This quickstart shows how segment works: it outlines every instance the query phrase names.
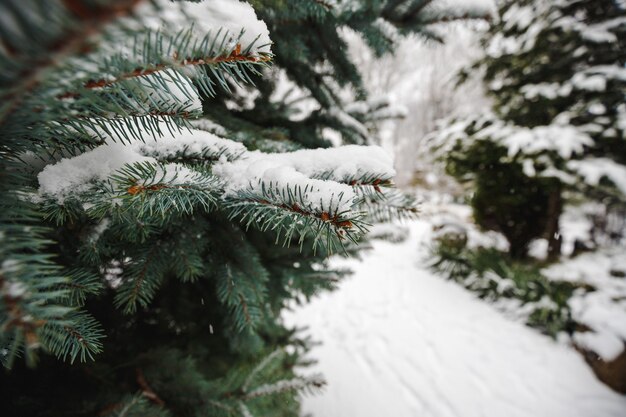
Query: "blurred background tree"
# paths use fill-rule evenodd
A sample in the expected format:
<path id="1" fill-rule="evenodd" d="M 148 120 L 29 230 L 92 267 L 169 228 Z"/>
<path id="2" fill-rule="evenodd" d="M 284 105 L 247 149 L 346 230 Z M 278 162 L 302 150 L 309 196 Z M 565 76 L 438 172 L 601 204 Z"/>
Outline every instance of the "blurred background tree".
<path id="1" fill-rule="evenodd" d="M 549 241 L 549 256 L 554 259 L 561 254 L 559 222 L 565 202 L 597 201 L 606 206 L 607 213 L 624 211 L 624 168 L 625 107 L 623 101 L 625 92 L 624 65 L 626 61 L 624 11 L 617 2 L 608 0 L 553 3 L 529 1 L 503 3 L 499 11 L 500 21 L 492 26 L 484 41 L 485 57 L 464 73 L 467 77 L 482 70 L 486 87 L 494 102 L 492 115 L 481 115 L 448 128 L 442 134 L 449 146 L 447 156 L 448 172 L 462 181 L 472 181 L 475 190 L 472 201 L 477 222 L 485 228 L 502 232 L 509 240 L 511 256 L 526 257 L 528 246 L 533 239 L 544 237 Z"/>

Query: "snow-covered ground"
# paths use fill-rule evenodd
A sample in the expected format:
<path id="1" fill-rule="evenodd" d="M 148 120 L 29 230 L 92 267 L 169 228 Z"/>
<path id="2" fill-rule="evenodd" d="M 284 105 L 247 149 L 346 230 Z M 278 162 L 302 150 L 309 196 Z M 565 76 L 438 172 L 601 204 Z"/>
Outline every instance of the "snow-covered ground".
<path id="1" fill-rule="evenodd" d="M 313 349 L 312 356 L 320 362 L 313 369 L 307 368 L 303 373 L 322 372 L 329 383 L 323 395 L 304 397 L 302 413 L 318 417 L 581 417 L 626 416 L 626 397 L 614 392 L 597 380 L 580 355 L 567 346 L 559 344 L 523 325 L 509 320 L 491 306 L 481 301 L 458 285 L 433 275 L 425 268 L 430 228 L 425 221 L 410 222 L 410 237 L 400 245 L 377 240 L 363 262 L 336 260 L 337 265 L 351 268 L 356 274 L 343 282 L 338 290 L 324 295 L 285 316 L 286 323 L 309 327 L 308 333 L 324 344 Z"/>

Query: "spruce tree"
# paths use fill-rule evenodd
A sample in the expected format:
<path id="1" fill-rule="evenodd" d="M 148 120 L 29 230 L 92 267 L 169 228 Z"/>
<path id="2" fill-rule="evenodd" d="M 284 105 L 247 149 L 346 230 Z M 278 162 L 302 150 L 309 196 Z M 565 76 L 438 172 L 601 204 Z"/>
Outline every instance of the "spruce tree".
<path id="1" fill-rule="evenodd" d="M 451 152 L 445 156 L 448 171 L 459 179 L 472 181 L 475 191 L 472 200 L 476 221 L 485 228 L 502 232 L 509 239 L 511 255 L 518 258 L 525 257 L 530 241 L 543 236 L 549 241 L 549 253 L 553 258 L 560 255 L 559 219 L 566 201 L 584 200 L 602 202 L 611 210 L 623 210 L 626 199 L 626 156 L 624 144 L 626 134 L 624 97 L 626 93 L 626 12 L 623 2 L 611 0 L 540 1 L 539 0 L 505 1 L 499 9 L 499 21 L 491 28 L 484 42 L 486 56 L 470 70 L 483 70 L 486 86 L 493 99 L 493 113 L 464 120 L 443 130 L 438 138 L 438 144 Z"/>
<path id="2" fill-rule="evenodd" d="M 297 393 L 317 390 L 324 384 L 320 376 L 302 377 L 294 372 L 310 342 L 281 324 L 280 313 L 289 303 L 334 287 L 344 272 L 329 269 L 326 259 L 330 253 L 351 254 L 372 221 L 414 214 L 413 200 L 393 190 L 391 160 L 377 147 L 344 146 L 332 149 L 304 149 L 330 146 L 326 128 L 339 132 L 344 143 L 368 144 L 384 103 L 368 101 L 355 67 L 348 59 L 340 31 L 348 27 L 362 34 L 379 54 L 393 49 L 393 34 L 420 32 L 429 37 L 428 23 L 467 16 L 456 9 L 449 14 L 425 1 L 323 2 L 253 1 L 251 6 L 236 0 L 212 0 L 206 3 L 126 0 L 9 0 L 0 4 L 0 134 L 2 205 L 0 227 L 0 358 L 6 370 L 0 377 L 3 415 L 35 416 L 84 415 L 136 416 L 297 415 Z M 275 99 L 285 72 L 299 95 L 305 91 L 316 104 L 309 114 L 298 114 L 302 100 Z"/>

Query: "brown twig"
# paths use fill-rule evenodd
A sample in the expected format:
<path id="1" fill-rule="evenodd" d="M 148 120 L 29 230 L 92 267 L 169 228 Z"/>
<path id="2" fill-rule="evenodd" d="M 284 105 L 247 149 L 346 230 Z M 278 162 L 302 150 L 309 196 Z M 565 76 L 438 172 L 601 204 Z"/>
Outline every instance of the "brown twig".
<path id="1" fill-rule="evenodd" d="M 349 229 L 353 227 L 353 223 L 348 220 L 344 221 L 340 221 L 337 213 L 333 217 L 327 212 L 318 213 L 304 210 L 295 203 L 290 206 L 286 204 L 276 204 L 271 202 L 267 200 L 255 200 L 255 202 L 266 205 L 270 205 L 279 208 L 287 210 L 306 216 L 314 217 L 325 222 L 329 222 L 339 229 Z"/>
<path id="2" fill-rule="evenodd" d="M 236 62 L 268 62 L 271 58 L 265 55 L 259 56 L 241 54 L 241 45 L 237 44 L 233 51 L 228 55 L 224 55 L 216 57 L 210 57 L 194 58 L 188 57 L 178 61 L 177 53 L 173 56 L 176 62 L 167 64 L 161 63 L 148 68 L 137 68 L 130 72 L 123 74 L 112 80 L 101 79 L 95 80 L 90 80 L 85 83 L 84 87 L 88 89 L 99 88 L 105 87 L 125 80 L 148 75 L 165 70 L 177 67 L 180 68 L 188 66 L 195 66 L 209 64 L 214 64 Z"/>
<path id="3" fill-rule="evenodd" d="M 162 407 L 165 406 L 165 402 L 155 393 L 149 385 L 141 369 L 136 368 L 136 376 L 137 382 L 140 387 L 142 391 L 142 395 L 152 402 Z"/>

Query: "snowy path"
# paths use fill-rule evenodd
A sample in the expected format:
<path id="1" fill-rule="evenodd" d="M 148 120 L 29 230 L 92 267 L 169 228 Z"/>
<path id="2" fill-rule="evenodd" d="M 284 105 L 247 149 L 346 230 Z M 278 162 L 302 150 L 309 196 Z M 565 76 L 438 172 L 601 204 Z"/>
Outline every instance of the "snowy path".
<path id="1" fill-rule="evenodd" d="M 317 417 L 581 417 L 626 416 L 626 397 L 618 395 L 599 382 L 577 353 L 518 323 L 512 322 L 459 286 L 435 276 L 417 264 L 424 251 L 420 244 L 429 232 L 425 222 L 416 222 L 411 225 L 411 235 L 407 241 L 398 245 L 374 241 L 374 250 L 366 255 L 364 262 L 344 261 L 336 262 L 354 270 L 355 274 L 344 282 L 338 291 L 328 294 L 286 316 L 287 323 L 310 326 L 309 333 L 324 344 L 314 349 L 312 355 L 321 362 L 313 370 L 323 372 L 329 384 L 323 395 L 304 397 L 303 411 Z"/>

